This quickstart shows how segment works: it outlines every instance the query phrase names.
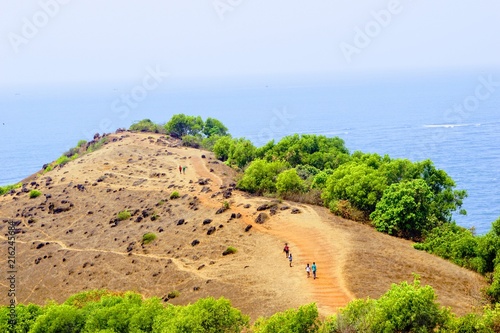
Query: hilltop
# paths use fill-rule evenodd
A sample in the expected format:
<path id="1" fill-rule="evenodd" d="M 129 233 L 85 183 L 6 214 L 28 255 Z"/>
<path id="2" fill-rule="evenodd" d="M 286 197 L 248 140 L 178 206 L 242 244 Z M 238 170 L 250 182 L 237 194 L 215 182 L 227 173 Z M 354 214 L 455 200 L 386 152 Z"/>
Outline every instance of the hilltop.
<path id="1" fill-rule="evenodd" d="M 413 280 L 413 273 L 420 274 L 422 283 L 430 285 L 435 289 L 440 304 L 451 307 L 457 315 L 472 312 L 484 303 L 480 289 L 486 286 L 484 277 L 432 255 L 413 249 L 411 242 L 380 233 L 368 226 L 332 215 L 326 208 L 249 195 L 234 188 L 237 173 L 216 159 L 210 152 L 181 146 L 180 141 L 161 134 L 121 132 L 111 135 L 107 143 L 100 149 L 57 167 L 42 175 L 35 175 L 25 180 L 25 186 L 0 198 L 0 224 L 2 248 L 7 249 L 6 233 L 9 220 L 18 223 L 16 263 L 18 271 L 17 302 L 44 304 L 49 298 L 61 302 L 78 291 L 100 288 L 118 291 L 132 290 L 147 296 L 158 296 L 173 304 L 186 304 L 207 296 L 224 296 L 231 300 L 233 305 L 254 318 L 316 301 L 322 315 L 331 314 L 354 298 L 378 297 L 387 291 L 392 283 Z M 318 266 L 318 280 L 307 279 L 304 266 L 314 260 Z M 282 249 L 287 241 L 294 256 L 293 267 L 289 266 Z M 153 233 L 157 236 L 151 243 L 142 244 L 145 233 Z M 230 246 L 236 248 L 237 253 L 226 255 L 221 254 Z M 34 188 L 42 193 L 37 198 L 30 198 L 29 193 Z M 7 282 L 1 282 L 0 294 L 7 295 Z M 7 267 L 7 254 L 0 257 L 0 267 Z M 178 297 L 169 298 L 167 294 L 178 291 Z M 179 172 L 179 165 L 187 167 L 184 174 Z M 172 192 L 178 192 L 180 198 L 171 198 Z M 9 300 L 2 296 L 1 304 L 6 305 Z"/>

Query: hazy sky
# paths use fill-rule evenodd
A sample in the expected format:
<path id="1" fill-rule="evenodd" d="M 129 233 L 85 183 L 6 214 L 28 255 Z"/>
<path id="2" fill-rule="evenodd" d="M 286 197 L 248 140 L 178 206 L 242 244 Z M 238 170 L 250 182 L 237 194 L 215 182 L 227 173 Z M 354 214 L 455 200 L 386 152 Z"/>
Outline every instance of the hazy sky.
<path id="1" fill-rule="evenodd" d="M 0 86 L 13 87 L 28 85 L 104 83 L 142 78 L 150 71 L 169 72 L 171 80 L 190 80 L 254 76 L 294 76 L 376 71 L 469 70 L 500 69 L 500 2 L 496 0 L 441 0 L 437 1 L 347 0 L 144 0 L 140 1 L 120 0 L 0 0 Z"/>

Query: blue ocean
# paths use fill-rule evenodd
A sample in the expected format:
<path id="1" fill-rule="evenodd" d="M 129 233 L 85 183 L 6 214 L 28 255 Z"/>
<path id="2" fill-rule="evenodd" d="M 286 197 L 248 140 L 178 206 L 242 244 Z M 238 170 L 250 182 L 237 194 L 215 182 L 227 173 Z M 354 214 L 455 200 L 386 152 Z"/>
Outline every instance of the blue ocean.
<path id="1" fill-rule="evenodd" d="M 173 114 L 182 113 L 217 118 L 227 126 L 234 137 L 247 137 L 259 146 L 293 133 L 307 133 L 341 137 L 351 151 L 373 152 L 397 158 L 407 158 L 413 161 L 431 159 L 439 169 L 443 169 L 457 182 L 457 188 L 468 191 L 463 208 L 469 213 L 465 216 L 455 215 L 457 223 L 467 228 L 474 227 L 479 235 L 488 232 L 493 221 L 500 217 L 500 74 L 484 71 L 460 75 L 454 74 L 372 77 L 351 77 L 320 79 L 270 81 L 260 80 L 212 85 L 207 83 L 176 85 L 170 82 L 131 101 L 124 98 L 134 92 L 135 83 L 110 85 L 32 89 L 15 89 L 0 93 L 0 185 L 13 184 L 40 170 L 42 165 L 55 159 L 82 139 L 91 139 L 94 133 L 112 132 L 120 127 L 128 127 L 135 121 L 146 118 L 161 123 L 168 121 Z"/>

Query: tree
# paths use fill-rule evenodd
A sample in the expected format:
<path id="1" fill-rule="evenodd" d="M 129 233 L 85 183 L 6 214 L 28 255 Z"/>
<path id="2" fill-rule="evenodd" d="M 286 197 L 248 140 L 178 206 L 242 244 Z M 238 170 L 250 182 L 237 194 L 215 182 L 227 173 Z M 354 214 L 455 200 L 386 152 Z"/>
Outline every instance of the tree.
<path id="1" fill-rule="evenodd" d="M 258 159 L 256 159 L 247 167 L 242 178 L 237 184 L 238 188 L 253 193 L 276 193 L 276 179 L 279 173 L 287 169 L 286 163 L 280 161 L 268 162 Z"/>
<path id="2" fill-rule="evenodd" d="M 390 234 L 401 234 L 407 237 L 415 236 L 420 237 L 424 230 L 429 230 L 436 226 L 437 220 L 430 215 L 430 208 L 433 198 L 433 194 L 425 181 L 421 179 L 393 184 L 385 190 L 381 199 L 377 204 L 375 210 L 370 216 L 377 230 L 383 232 Z"/>
<path id="3" fill-rule="evenodd" d="M 327 207 L 332 200 L 348 200 L 353 207 L 368 213 L 373 212 L 377 203 L 380 199 L 386 187 L 386 178 L 378 171 L 362 163 L 350 162 L 339 166 L 328 179 L 326 183 L 326 188 L 323 190 L 322 197 Z"/>
<path id="4" fill-rule="evenodd" d="M 53 305 L 48 307 L 43 315 L 39 316 L 36 320 L 30 332 L 31 333 L 75 333 L 82 332 L 83 325 L 85 324 L 85 318 L 81 310 L 71 306 L 63 304 L 64 305 Z"/>
<path id="5" fill-rule="evenodd" d="M 223 136 L 218 139 L 213 146 L 213 151 L 215 155 L 216 158 L 222 161 L 226 161 L 231 155 L 231 151 L 234 144 L 234 142 L 232 138 L 228 136 Z"/>
<path id="6" fill-rule="evenodd" d="M 249 140 L 240 138 L 242 139 L 237 139 L 233 140 L 232 150 L 230 148 L 230 154 L 228 160 L 229 164 L 236 164 L 240 168 L 244 167 L 253 160 L 255 156 L 255 152 L 256 148 Z"/>
<path id="7" fill-rule="evenodd" d="M 431 160 L 426 160 L 415 164 L 420 174 L 420 178 L 424 179 L 435 196 L 430 208 L 431 214 L 433 215 L 439 220 L 443 222 L 450 222 L 452 218 L 452 212 L 460 209 L 463 203 L 463 199 L 467 197 L 467 194 L 465 190 L 453 190 L 457 186 L 453 180 L 445 171 L 436 169 Z M 460 213 L 465 214 L 465 211 L 460 211 Z"/>
<path id="8" fill-rule="evenodd" d="M 180 138 L 186 135 L 197 135 L 203 130 L 204 124 L 203 119 L 199 116 L 188 116 L 184 114 L 175 114 L 165 126 L 165 129 L 168 134 L 175 137 Z"/>
<path id="9" fill-rule="evenodd" d="M 216 119 L 210 117 L 206 119 L 204 126 L 203 133 L 208 137 L 215 135 L 223 136 L 227 136 L 228 135 L 228 131 L 227 127 L 223 125 L 223 123 Z"/>
<path id="10" fill-rule="evenodd" d="M 300 176 L 297 173 L 296 169 L 292 168 L 284 171 L 280 173 L 277 177 L 276 184 L 277 192 L 281 195 L 287 193 L 298 193 L 303 192 L 304 188 L 304 182 Z"/>

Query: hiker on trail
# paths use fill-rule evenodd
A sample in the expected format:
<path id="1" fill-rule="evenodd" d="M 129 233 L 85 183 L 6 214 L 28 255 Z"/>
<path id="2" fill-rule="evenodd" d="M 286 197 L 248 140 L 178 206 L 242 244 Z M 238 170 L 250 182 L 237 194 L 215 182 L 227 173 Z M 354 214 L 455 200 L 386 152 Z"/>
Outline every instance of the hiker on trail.
<path id="1" fill-rule="evenodd" d="M 181 175 L 182 173 L 182 166 L 179 165 L 179 171 Z"/>
<path id="2" fill-rule="evenodd" d="M 317 268 L 315 263 L 314 261 L 311 267 L 313 275 L 313 278 L 316 279 L 316 274 Z"/>
<path id="3" fill-rule="evenodd" d="M 292 254 L 290 253 L 288 257 L 289 261 L 290 267 L 292 267 Z"/>
<path id="4" fill-rule="evenodd" d="M 288 257 L 289 251 L 289 247 L 287 243 L 286 242 L 283 250 L 283 252 L 285 252 L 287 259 Z"/>
<path id="5" fill-rule="evenodd" d="M 186 171 L 187 166 L 184 166 L 182 169 L 184 175 L 185 173 L 185 169 Z"/>
<path id="6" fill-rule="evenodd" d="M 307 273 L 307 278 L 311 277 L 310 276 L 311 267 L 310 266 L 308 262 L 305 269 Z"/>

